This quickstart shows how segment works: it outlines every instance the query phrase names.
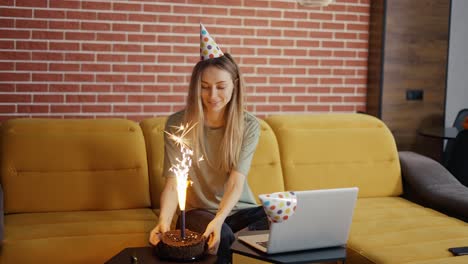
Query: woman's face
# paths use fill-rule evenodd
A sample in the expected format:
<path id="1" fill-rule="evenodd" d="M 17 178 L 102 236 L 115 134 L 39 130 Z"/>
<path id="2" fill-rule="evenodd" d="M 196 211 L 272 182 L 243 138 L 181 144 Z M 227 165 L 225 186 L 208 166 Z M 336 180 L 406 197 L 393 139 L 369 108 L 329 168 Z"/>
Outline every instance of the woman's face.
<path id="1" fill-rule="evenodd" d="M 229 72 L 215 67 L 207 67 L 203 72 L 201 78 L 201 93 L 203 105 L 206 112 L 211 113 L 223 113 L 227 105 L 231 99 L 234 87 L 233 81 Z"/>

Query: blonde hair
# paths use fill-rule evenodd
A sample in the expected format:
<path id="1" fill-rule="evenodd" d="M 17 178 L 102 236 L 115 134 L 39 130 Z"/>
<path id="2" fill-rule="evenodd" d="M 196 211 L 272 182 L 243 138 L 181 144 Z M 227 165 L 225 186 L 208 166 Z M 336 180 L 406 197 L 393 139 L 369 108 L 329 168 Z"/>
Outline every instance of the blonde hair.
<path id="1" fill-rule="evenodd" d="M 244 111 L 243 94 L 244 86 L 242 77 L 238 66 L 230 54 L 226 53 L 222 57 L 205 60 L 198 62 L 195 66 L 193 70 L 190 82 L 184 118 L 185 122 L 193 124 L 199 123 L 191 132 L 188 138 L 192 143 L 191 145 L 194 152 L 194 157 L 203 157 L 209 164 L 226 172 L 230 172 L 233 167 L 237 166 L 243 137 L 244 125 Z M 219 69 L 227 71 L 231 76 L 233 83 L 233 90 L 231 99 L 227 105 L 224 113 L 225 127 L 225 131 L 219 149 L 220 162 L 214 163 L 207 158 L 204 139 L 204 116 L 203 105 L 201 97 L 201 80 L 204 70 L 210 67 L 215 67 Z M 195 164 L 199 166 L 198 158 L 195 158 Z"/>

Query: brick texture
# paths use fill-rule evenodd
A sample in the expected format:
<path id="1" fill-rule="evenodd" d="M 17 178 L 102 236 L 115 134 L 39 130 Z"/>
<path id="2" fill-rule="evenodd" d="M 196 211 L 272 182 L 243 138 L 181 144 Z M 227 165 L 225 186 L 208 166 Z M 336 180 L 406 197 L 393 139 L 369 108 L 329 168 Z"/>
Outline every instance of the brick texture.
<path id="1" fill-rule="evenodd" d="M 102 0 L 82 1 L 42 0 L 34 1 L 18 0 L 13 1 L 0 1 L 0 121 L 15 117 L 99 118 L 104 117 L 123 117 L 137 121 L 152 116 L 165 116 L 184 107 L 190 73 L 198 58 L 199 22 L 203 22 L 223 51 L 231 53 L 240 65 L 247 84 L 246 94 L 247 108 L 261 118 L 269 115 L 311 112 L 346 112 L 365 111 L 369 18 L 369 0 L 336 0 L 331 6 L 320 8 L 301 7 L 292 0 L 210 0 L 144 1 Z"/>

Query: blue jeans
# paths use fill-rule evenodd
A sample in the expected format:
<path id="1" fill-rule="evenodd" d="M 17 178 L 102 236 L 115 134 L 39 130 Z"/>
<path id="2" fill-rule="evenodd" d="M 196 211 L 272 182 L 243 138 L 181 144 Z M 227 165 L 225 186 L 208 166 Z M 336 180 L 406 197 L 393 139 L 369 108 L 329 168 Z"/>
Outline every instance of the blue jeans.
<path id="1" fill-rule="evenodd" d="M 235 233 L 248 226 L 250 230 L 263 230 L 268 229 L 268 221 L 262 206 L 240 210 L 228 217 L 226 219 L 222 226 L 221 233 L 221 240 L 219 246 L 217 255 L 218 257 L 217 263 L 232 263 L 232 256 L 230 248 L 235 239 Z M 186 212 L 186 228 L 203 234 L 207 226 L 216 215 L 206 210 L 199 209 L 195 209 L 190 211 Z M 177 222 L 177 229 L 180 229 L 180 217 Z"/>

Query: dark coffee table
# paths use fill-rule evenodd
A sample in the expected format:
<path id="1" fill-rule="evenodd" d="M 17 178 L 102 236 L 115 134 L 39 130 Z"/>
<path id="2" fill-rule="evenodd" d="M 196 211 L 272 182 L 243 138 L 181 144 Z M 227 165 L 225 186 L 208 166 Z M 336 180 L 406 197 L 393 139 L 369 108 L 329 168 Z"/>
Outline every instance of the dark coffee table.
<path id="1" fill-rule="evenodd" d="M 307 250 L 286 253 L 270 254 L 263 253 L 251 247 L 246 245 L 238 240 L 236 240 L 231 247 L 232 253 L 235 253 L 249 257 L 273 263 L 311 263 L 332 262 L 341 261 L 341 263 L 345 263 L 346 255 L 346 248 L 341 246 L 342 247 L 336 247 L 319 249 Z"/>
<path id="2" fill-rule="evenodd" d="M 419 128 L 418 133 L 423 136 L 441 139 L 455 139 L 459 131 L 456 127 L 424 127 L 420 129 Z"/>
<path id="3" fill-rule="evenodd" d="M 151 247 L 137 247 L 133 248 L 126 248 L 113 257 L 105 263 L 108 264 L 165 264 L 182 263 L 186 262 L 173 262 L 165 260 L 161 260 L 159 257 L 154 254 L 154 249 Z M 212 264 L 216 262 L 217 257 L 212 255 L 206 255 L 201 259 L 196 261 L 188 262 L 188 263 Z"/>

